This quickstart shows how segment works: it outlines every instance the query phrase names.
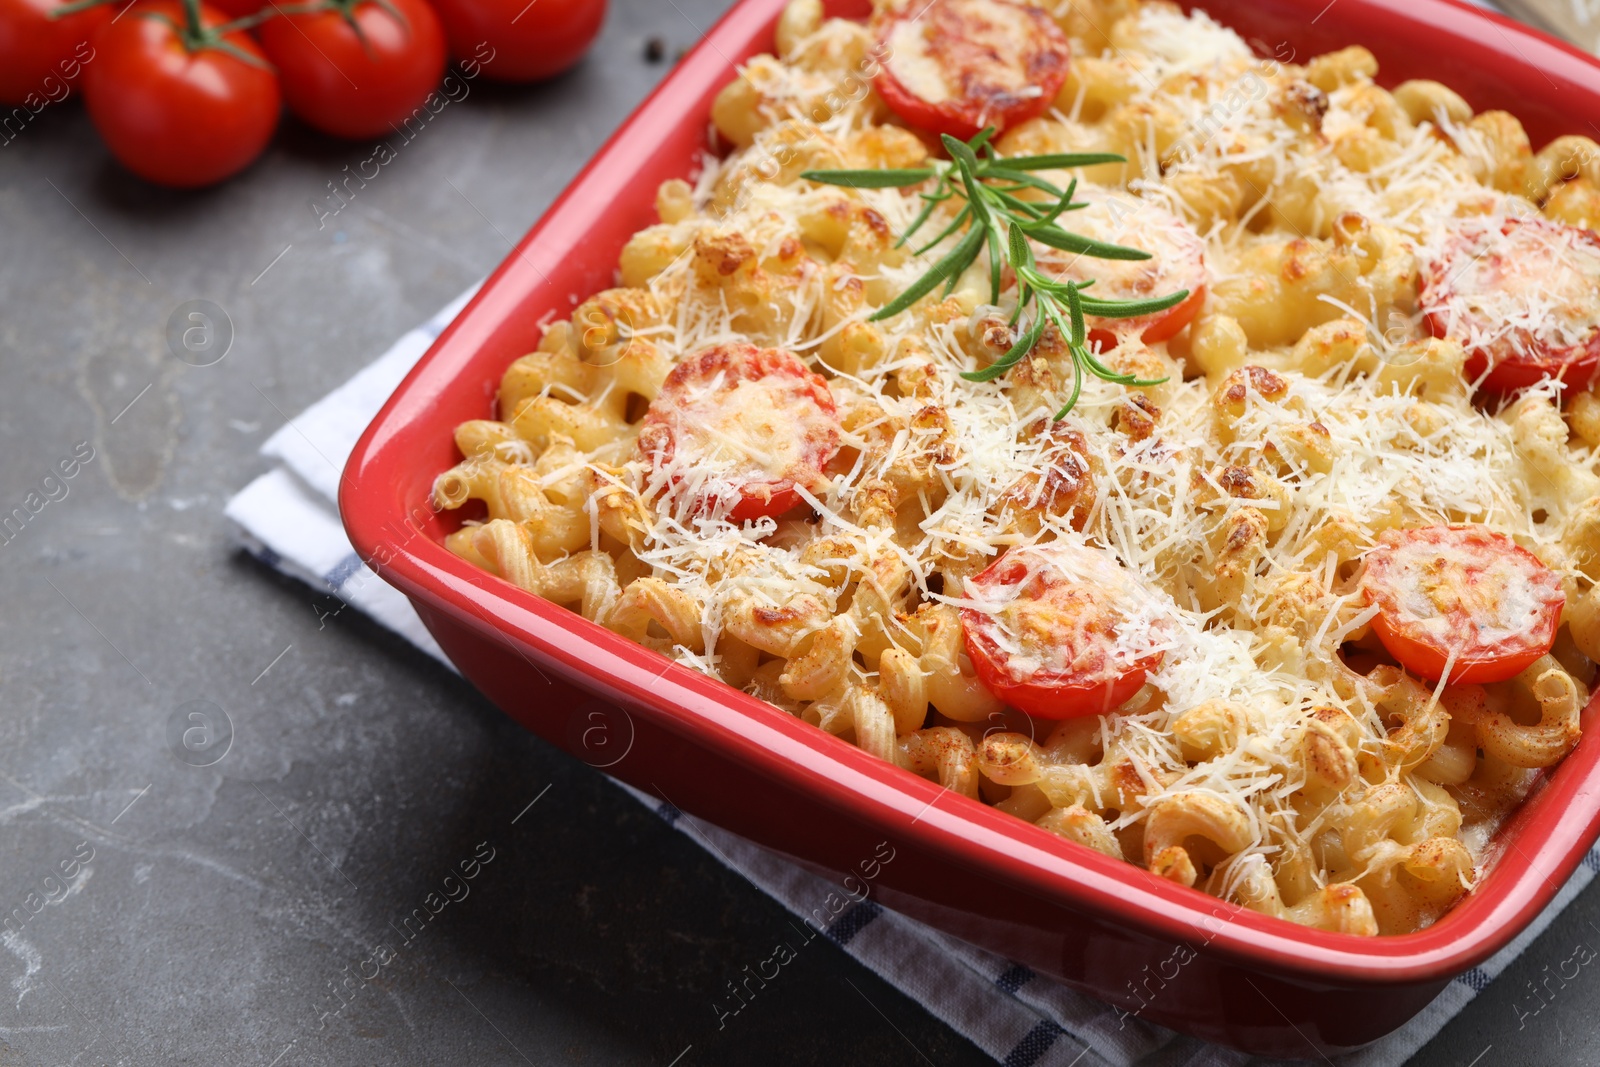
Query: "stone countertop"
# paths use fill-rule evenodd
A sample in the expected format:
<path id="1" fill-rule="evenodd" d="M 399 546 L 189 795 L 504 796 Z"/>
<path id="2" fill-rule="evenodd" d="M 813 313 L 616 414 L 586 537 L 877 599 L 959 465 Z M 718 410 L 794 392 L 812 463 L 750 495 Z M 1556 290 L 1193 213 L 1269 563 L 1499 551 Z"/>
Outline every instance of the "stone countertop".
<path id="1" fill-rule="evenodd" d="M 726 981 L 785 935 L 787 913 L 588 769 L 517 728 L 458 678 L 330 598 L 268 572 L 233 548 L 221 507 L 266 465 L 255 452 L 265 437 L 496 265 L 601 142 L 726 5 L 725 0 L 616 0 L 602 40 L 580 69 L 548 85 L 513 91 L 475 82 L 416 133 L 334 214 L 329 188 L 374 155 L 374 145 L 326 142 L 288 120 L 265 157 L 245 175 L 216 189 L 179 195 L 135 182 L 112 163 L 78 105 L 48 108 L 0 152 L 0 513 L 47 489 L 54 498 L 0 548 L 0 912 L 22 907 L 26 923 L 0 938 L 0 1064 L 684 1064 L 989 1063 L 972 1045 L 827 943 L 802 954 L 777 985 L 720 1030 L 712 1005 Z M 1600 1025 L 1582 1006 L 1600 994 L 1592 969 L 1528 994 L 1583 944 L 1600 945 L 1600 891 L 1590 888 L 1519 961 L 1415 1060 L 1424 1066 L 1591 1062 Z M 201 368 L 174 359 L 167 342 L 168 319 L 191 299 L 220 305 L 234 335 L 225 359 Z M 177 760 L 168 742 L 195 700 L 226 710 L 234 734 L 225 759 L 203 768 Z M 466 861 L 476 876 L 410 941 L 396 927 Z M 346 1004 L 334 993 L 385 944 L 398 949 Z M 93 450 L 69 480 L 45 483 L 61 462 Z M 650 38 L 665 41 L 665 61 L 645 58 Z"/>

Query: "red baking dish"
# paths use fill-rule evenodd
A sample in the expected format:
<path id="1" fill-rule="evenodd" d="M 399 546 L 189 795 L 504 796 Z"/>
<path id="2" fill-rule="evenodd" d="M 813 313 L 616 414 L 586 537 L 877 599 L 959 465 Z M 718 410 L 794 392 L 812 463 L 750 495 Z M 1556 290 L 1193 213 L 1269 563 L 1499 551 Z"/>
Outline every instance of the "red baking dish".
<path id="1" fill-rule="evenodd" d="M 1258 1053 L 1310 1057 L 1359 1047 L 1397 1028 L 1461 973 L 1505 945 L 1548 903 L 1600 831 L 1600 737 L 1592 733 L 1539 786 L 1497 838 L 1496 859 L 1474 892 L 1435 926 L 1417 933 L 1373 940 L 1315 931 L 1240 909 L 1078 846 L 893 767 L 805 723 L 481 572 L 441 546 L 454 521 L 428 506 L 432 479 L 456 461 L 451 431 L 462 420 L 487 417 L 503 369 L 537 344 L 540 322 L 569 314 L 576 301 L 612 285 L 619 251 L 632 232 L 654 222 L 654 190 L 663 179 L 687 176 L 707 146 L 709 105 L 738 62 L 769 48 L 783 0 L 743 0 L 717 25 L 601 151 L 418 364 L 362 437 L 346 470 L 340 504 L 352 543 L 379 574 L 406 594 L 460 670 L 507 713 L 541 736 L 673 804 L 824 872 L 851 872 L 886 839 L 896 851 L 871 890 L 882 902 L 1155 1022 Z M 1336 0 L 1212 0 L 1206 10 L 1281 60 L 1362 42 L 1378 56 L 1387 84 L 1418 76 L 1446 82 L 1478 109 L 1505 108 L 1521 117 L 1536 145 L 1564 132 L 1593 131 L 1600 116 L 1600 63 L 1514 23 L 1449 0 Z M 833 0 L 829 14 L 863 16 L 867 0 Z"/>

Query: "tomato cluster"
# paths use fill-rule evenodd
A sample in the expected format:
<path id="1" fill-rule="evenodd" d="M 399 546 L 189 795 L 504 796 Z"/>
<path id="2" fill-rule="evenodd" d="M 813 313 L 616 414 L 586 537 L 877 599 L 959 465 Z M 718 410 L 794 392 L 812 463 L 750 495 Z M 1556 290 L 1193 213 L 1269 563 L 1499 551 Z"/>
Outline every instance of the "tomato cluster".
<path id="1" fill-rule="evenodd" d="M 89 115 L 113 154 L 131 171 L 153 182 L 174 187 L 207 186 L 240 171 L 260 155 L 277 127 L 283 103 L 308 126 L 337 137 L 359 139 L 387 136 L 420 111 L 437 89 L 452 58 L 467 76 L 519 83 L 549 77 L 574 65 L 591 44 L 605 18 L 605 0 L 258 0 L 0 0 L 0 101 L 19 123 L 80 83 Z"/>

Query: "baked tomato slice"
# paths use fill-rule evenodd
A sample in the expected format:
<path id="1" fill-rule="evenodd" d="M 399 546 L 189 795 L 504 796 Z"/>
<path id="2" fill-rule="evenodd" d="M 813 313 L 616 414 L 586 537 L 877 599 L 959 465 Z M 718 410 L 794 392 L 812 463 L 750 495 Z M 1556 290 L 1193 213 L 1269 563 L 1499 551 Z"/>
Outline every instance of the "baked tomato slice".
<path id="1" fill-rule="evenodd" d="M 875 82 L 878 92 L 893 111 L 908 124 L 935 135 L 948 134 L 965 142 L 990 125 L 1001 130 L 1047 112 L 1066 79 L 1070 60 L 1069 40 L 1050 16 L 1040 8 L 1007 0 L 899 0 L 879 16 L 878 34 L 879 52 L 884 58 Z"/>
<path id="2" fill-rule="evenodd" d="M 822 478 L 822 469 L 840 448 L 840 427 L 835 404 L 826 381 L 790 352 L 744 344 L 724 344 L 705 349 L 676 364 L 642 419 L 639 445 L 660 489 L 686 492 L 698 507 L 727 507 L 726 517 L 738 522 L 783 514 L 802 502 L 797 487 L 814 487 Z"/>
<path id="3" fill-rule="evenodd" d="M 1593 232 L 1539 218 L 1476 218 L 1460 221 L 1422 266 L 1418 302 L 1433 335 L 1459 341 L 1468 352 L 1467 375 L 1495 392 L 1514 391 L 1554 377 L 1577 389 L 1587 385 L 1600 363 L 1600 240 Z"/>
<path id="4" fill-rule="evenodd" d="M 1359 587 L 1369 605 L 1378 607 L 1372 625 L 1385 648 L 1410 672 L 1435 683 L 1449 671 L 1450 683 L 1487 683 L 1512 679 L 1552 647 L 1565 601 L 1560 580 L 1540 560 L 1505 536 L 1478 525 L 1456 525 L 1386 531 L 1366 555 Z"/>
<path id="5" fill-rule="evenodd" d="M 1054 720 L 1114 712 L 1143 686 L 1148 672 L 1160 666 L 1161 617 L 1150 610 L 1154 601 L 1131 574 L 1106 553 L 1086 547 L 1056 544 L 1011 550 L 966 584 L 967 605 L 961 611 L 965 648 L 979 679 L 998 699 L 1030 715 Z"/>
<path id="6" fill-rule="evenodd" d="M 1128 336 L 1137 336 L 1147 345 L 1171 339 L 1192 321 L 1204 303 L 1206 283 L 1205 242 L 1187 222 L 1166 208 L 1132 195 L 1080 184 L 1073 199 L 1088 205 L 1065 216 L 1063 226 L 1093 240 L 1135 248 L 1151 254 L 1147 260 L 1113 260 L 1096 258 L 1044 246 L 1034 247 L 1038 268 L 1056 279 L 1094 283 L 1087 295 L 1106 300 L 1147 300 L 1186 290 L 1189 295 L 1174 307 L 1149 315 L 1124 319 L 1089 317 L 1089 338 L 1106 351 Z"/>

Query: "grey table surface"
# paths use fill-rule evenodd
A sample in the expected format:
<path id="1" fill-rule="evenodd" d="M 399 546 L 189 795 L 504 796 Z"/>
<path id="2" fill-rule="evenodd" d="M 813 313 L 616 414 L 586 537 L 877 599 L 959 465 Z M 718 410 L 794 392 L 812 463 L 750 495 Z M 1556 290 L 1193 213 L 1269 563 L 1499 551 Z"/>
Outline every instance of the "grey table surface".
<path id="1" fill-rule="evenodd" d="M 456 677 L 331 599 L 268 572 L 233 547 L 221 510 L 228 496 L 266 468 L 255 450 L 267 435 L 495 265 L 668 66 L 644 59 L 647 38 L 689 46 L 727 0 L 618 0 L 597 50 L 580 69 L 550 85 L 515 91 L 475 84 L 468 98 L 448 106 L 326 226 L 310 206 L 373 146 L 332 143 L 287 123 L 265 158 L 245 175 L 213 191 L 173 195 L 130 179 L 111 162 L 79 106 L 50 108 L 0 152 L 0 514 L 38 493 L 54 498 L 0 549 L 0 914 L 20 908 L 26 923 L 0 935 L 0 1064 L 535 1064 L 884 1063 L 985 1064 L 985 1056 L 938 1020 L 829 945 L 800 957 L 777 989 L 720 1031 L 711 1006 L 724 982 L 785 932 L 783 910 L 581 765 L 520 730 Z M 1527 953 L 1415 1059 L 1419 1066 L 1600 1063 L 1599 977 L 1545 981 L 1582 944 L 1600 945 L 1600 888 L 1590 887 Z M 340 1011 L 333 991 L 460 862 L 477 856 L 476 879 Z M 173 358 L 165 334 L 173 310 L 195 298 L 220 304 L 236 332 L 226 359 L 200 368 Z M 226 709 L 235 731 L 226 759 L 204 768 L 175 759 L 168 735 L 193 700 Z M 70 481 L 45 481 L 85 441 L 95 454 Z"/>

